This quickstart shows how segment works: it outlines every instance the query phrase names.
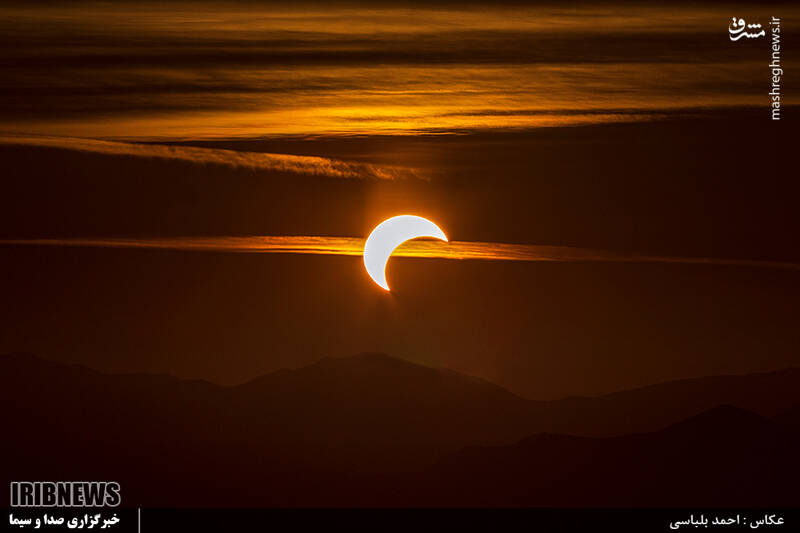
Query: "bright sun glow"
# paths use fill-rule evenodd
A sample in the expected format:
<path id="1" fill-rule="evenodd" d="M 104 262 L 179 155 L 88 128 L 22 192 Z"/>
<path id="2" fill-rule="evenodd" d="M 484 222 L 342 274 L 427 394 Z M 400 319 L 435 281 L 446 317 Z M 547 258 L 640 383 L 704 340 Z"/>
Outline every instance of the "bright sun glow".
<path id="1" fill-rule="evenodd" d="M 363 255 L 365 267 L 369 275 L 379 286 L 388 291 L 390 290 L 385 275 L 385 269 L 389 258 L 395 249 L 405 241 L 421 237 L 429 237 L 446 241 L 448 240 L 443 231 L 433 223 L 422 217 L 411 215 L 400 215 L 388 219 L 376 226 L 365 242 Z"/>

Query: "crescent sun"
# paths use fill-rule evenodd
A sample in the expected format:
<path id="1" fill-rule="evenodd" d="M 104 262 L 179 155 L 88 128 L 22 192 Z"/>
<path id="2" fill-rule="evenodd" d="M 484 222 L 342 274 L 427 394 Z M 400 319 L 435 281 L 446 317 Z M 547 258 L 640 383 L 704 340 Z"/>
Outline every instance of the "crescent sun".
<path id="1" fill-rule="evenodd" d="M 401 215 L 387 219 L 374 228 L 366 240 L 363 254 L 364 264 L 368 274 L 378 285 L 387 291 L 390 291 L 385 275 L 385 269 L 388 261 L 394 250 L 405 241 L 422 237 L 428 237 L 448 241 L 443 231 L 432 222 L 422 217 L 411 215 Z"/>

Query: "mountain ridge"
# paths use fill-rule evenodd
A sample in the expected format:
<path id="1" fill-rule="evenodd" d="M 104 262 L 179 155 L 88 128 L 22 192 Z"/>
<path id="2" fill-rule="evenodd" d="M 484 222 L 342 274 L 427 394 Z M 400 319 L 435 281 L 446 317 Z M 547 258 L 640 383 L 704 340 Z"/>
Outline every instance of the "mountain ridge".
<path id="1" fill-rule="evenodd" d="M 229 388 L 204 381 L 145 374 L 105 374 L 77 365 L 63 365 L 27 355 L 0 356 L 0 400 L 15 407 L 2 412 L 2 424 L 15 430 L 0 442 L 0 468 L 14 479 L 73 479 L 89 477 L 118 479 L 132 496 L 149 505 L 333 505 L 386 505 L 396 501 L 418 506 L 441 500 L 434 488 L 464 496 L 443 502 L 454 505 L 472 501 L 494 505 L 507 501 L 459 478 L 458 469 L 489 482 L 503 463 L 512 474 L 522 466 L 539 469 L 553 480 L 575 479 L 590 492 L 570 492 L 563 484 L 559 499 L 548 499 L 544 485 L 535 493 L 551 505 L 591 500 L 596 480 L 613 474 L 602 469 L 595 459 L 605 457 L 630 465 L 629 483 L 650 483 L 634 474 L 637 469 L 652 469 L 665 479 L 671 476 L 648 458 L 648 449 L 680 461 L 677 452 L 697 463 L 689 441 L 725 446 L 723 438 L 739 442 L 737 450 L 760 450 L 758 443 L 727 429 L 767 418 L 774 409 L 792 421 L 800 404 L 800 382 L 792 371 L 722 380 L 667 386 L 659 394 L 630 392 L 617 397 L 592 399 L 545 402 L 528 401 L 486 381 L 384 355 L 367 354 L 350 358 L 328 358 L 300 369 L 277 371 L 245 384 Z M 517 480 L 507 490 L 508 501 L 528 505 L 542 503 L 525 497 L 528 481 Z M 726 432 L 705 431 L 702 422 L 686 422 L 685 411 L 694 416 L 711 409 L 710 419 Z M 442 464 L 477 453 L 475 463 L 442 473 Z M 587 477 L 572 477 L 570 464 L 592 474 Z M 741 415 L 748 405 L 755 405 L 760 413 Z M 713 459 L 704 445 L 697 452 Z M 620 488 L 616 498 L 632 497 Z M 509 463 L 507 457 L 518 457 L 518 464 Z"/>
<path id="2" fill-rule="evenodd" d="M 80 363 L 62 363 L 27 352 L 16 351 L 0 354 L 0 363 L 7 357 L 25 358 L 63 367 L 84 369 L 103 376 L 123 376 L 150 377 L 167 381 L 177 381 L 206 383 L 215 387 L 230 389 L 253 384 L 276 375 L 288 375 L 311 368 L 320 367 L 334 363 L 372 359 L 389 361 L 412 367 L 454 374 L 464 379 L 489 385 L 507 392 L 508 394 L 531 403 L 544 405 L 559 402 L 581 402 L 589 400 L 610 399 L 627 396 L 631 394 L 655 391 L 677 385 L 704 385 L 712 381 L 732 381 L 741 378 L 766 378 L 780 376 L 800 380 L 800 367 L 792 366 L 771 370 L 743 373 L 713 374 L 706 376 L 679 378 L 619 390 L 595 395 L 571 395 L 560 398 L 545 400 L 532 399 L 514 392 L 489 380 L 445 367 L 427 365 L 379 352 L 362 352 L 354 355 L 341 357 L 324 356 L 309 364 L 293 368 L 283 367 L 235 384 L 223 384 L 202 378 L 182 378 L 166 372 L 109 372 L 98 370 Z"/>

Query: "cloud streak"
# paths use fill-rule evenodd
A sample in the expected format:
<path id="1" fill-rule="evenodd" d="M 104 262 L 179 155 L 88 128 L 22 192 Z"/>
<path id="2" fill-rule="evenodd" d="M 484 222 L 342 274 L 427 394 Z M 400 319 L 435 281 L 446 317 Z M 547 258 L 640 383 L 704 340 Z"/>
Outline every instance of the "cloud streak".
<path id="1" fill-rule="evenodd" d="M 565 262 L 620 262 L 688 264 L 800 270 L 800 263 L 739 259 L 662 256 L 627 254 L 595 249 L 557 246 L 464 241 L 412 240 L 403 244 L 395 250 L 392 257 L 400 257 L 465 260 Z M 362 256 L 365 239 L 352 237 L 307 236 L 267 236 L 233 237 L 188 237 L 143 239 L 121 238 L 89 238 L 0 240 L 0 244 L 15 245 L 119 248 L 230 253 L 279 253 L 354 256 Z"/>
<path id="2" fill-rule="evenodd" d="M 326 135 L 331 136 L 468 132 L 659 119 L 662 113 L 681 114 L 683 110 L 762 106 L 761 80 L 755 75 L 764 59 L 759 47 L 732 46 L 723 36 L 729 20 L 714 6 L 697 6 L 684 3 L 622 10 L 614 1 L 568 9 L 540 1 L 533 6 L 458 6 L 448 2 L 412 9 L 382 3 L 370 8 L 310 2 L 285 7 L 259 3 L 177 2 L 145 3 L 15 3 L 0 7 L 0 67 L 5 75 L 0 86 L 0 130 L 34 134 L 134 140 L 247 138 Z M 737 16 L 758 20 L 766 7 L 737 6 Z M 797 16 L 798 8 L 781 5 L 782 18 Z M 626 113 L 602 112 L 622 106 Z"/>
<path id="3" fill-rule="evenodd" d="M 39 146 L 111 155 L 154 158 L 186 161 L 198 164 L 214 164 L 237 168 L 243 168 L 336 178 L 379 179 L 400 179 L 421 178 L 417 171 L 411 168 L 345 161 L 323 157 L 227 150 L 186 146 L 132 143 L 67 137 L 33 136 L 0 136 L 0 144 Z"/>

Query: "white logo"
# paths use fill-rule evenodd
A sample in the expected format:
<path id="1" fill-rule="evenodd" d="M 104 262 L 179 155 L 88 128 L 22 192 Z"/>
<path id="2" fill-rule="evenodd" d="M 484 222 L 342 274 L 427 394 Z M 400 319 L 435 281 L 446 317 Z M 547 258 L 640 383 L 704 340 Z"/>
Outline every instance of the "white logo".
<path id="1" fill-rule="evenodd" d="M 732 17 L 732 22 L 729 26 L 729 36 L 731 41 L 737 41 L 743 37 L 754 38 L 765 36 L 765 32 L 762 28 L 760 24 L 746 24 L 744 19 L 740 18 Z M 746 29 L 754 31 L 744 31 Z"/>

